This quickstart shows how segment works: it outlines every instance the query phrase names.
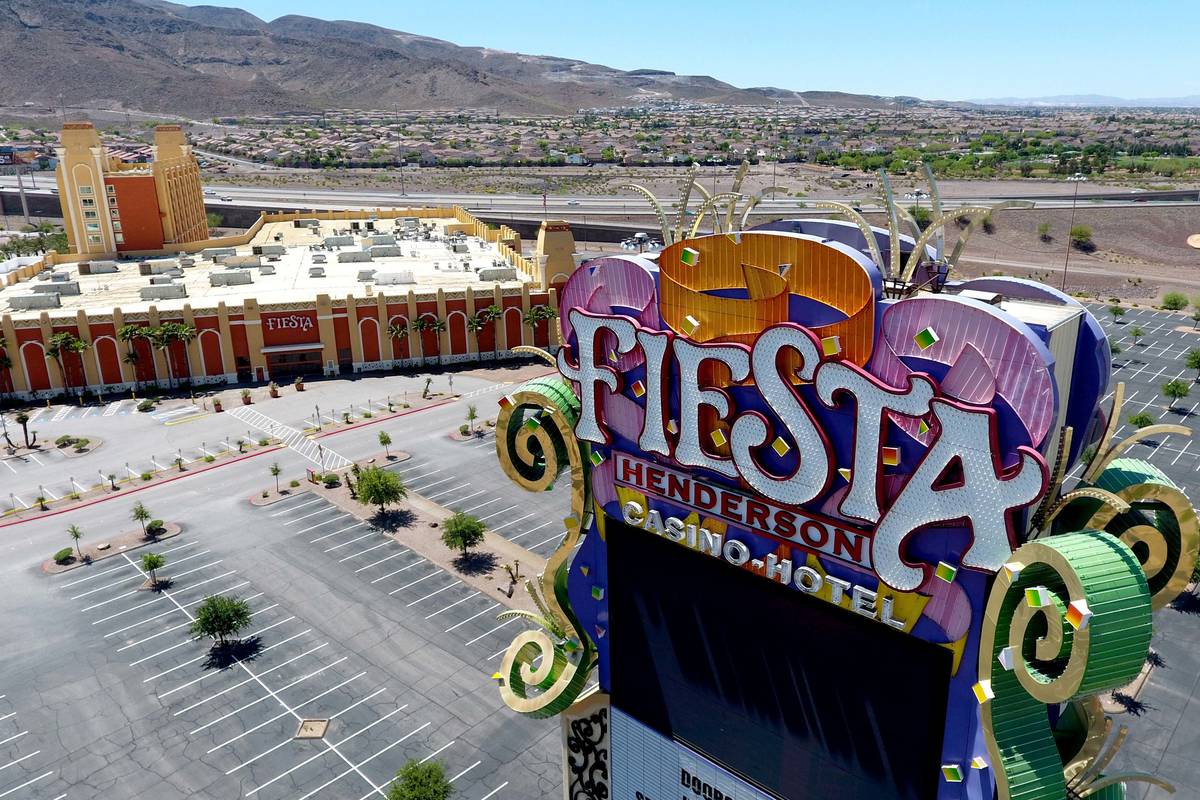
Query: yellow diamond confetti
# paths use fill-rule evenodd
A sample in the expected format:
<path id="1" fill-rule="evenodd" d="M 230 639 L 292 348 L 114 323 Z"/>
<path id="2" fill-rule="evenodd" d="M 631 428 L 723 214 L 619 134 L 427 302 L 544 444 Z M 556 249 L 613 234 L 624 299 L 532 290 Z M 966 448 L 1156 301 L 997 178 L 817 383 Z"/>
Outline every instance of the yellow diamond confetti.
<path id="1" fill-rule="evenodd" d="M 777 437 L 771 445 L 772 449 L 781 457 L 785 456 L 791 449 L 789 445 L 782 438 Z"/>

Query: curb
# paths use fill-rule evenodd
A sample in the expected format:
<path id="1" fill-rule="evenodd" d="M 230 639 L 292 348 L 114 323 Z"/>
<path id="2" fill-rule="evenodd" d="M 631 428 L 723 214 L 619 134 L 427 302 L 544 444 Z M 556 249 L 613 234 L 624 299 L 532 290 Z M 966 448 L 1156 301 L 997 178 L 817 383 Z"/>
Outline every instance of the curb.
<path id="1" fill-rule="evenodd" d="M 437 408 L 453 403 L 455 399 L 449 399 L 418 408 L 400 412 L 384 417 L 373 418 L 362 422 L 357 422 L 350 426 L 327 432 L 314 435 L 308 438 L 315 440 L 332 436 L 395 419 L 401 417 Z"/>
<path id="2" fill-rule="evenodd" d="M 118 494 L 113 493 L 69 507 L 41 513 L 37 516 L 4 523 L 0 523 L 0 529 L 80 510 L 103 502 L 154 488 L 179 480 L 184 479 L 198 475 L 255 457 L 287 448 L 282 445 L 274 445 L 269 447 L 194 471 L 177 474 L 169 478 L 150 484 L 145 484 L 132 489 L 125 490 Z"/>

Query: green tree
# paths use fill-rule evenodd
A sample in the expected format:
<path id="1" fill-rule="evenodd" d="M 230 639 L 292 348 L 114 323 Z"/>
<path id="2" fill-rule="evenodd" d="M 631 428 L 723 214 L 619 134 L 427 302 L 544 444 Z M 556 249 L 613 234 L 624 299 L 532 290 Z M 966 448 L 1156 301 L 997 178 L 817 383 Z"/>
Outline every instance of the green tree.
<path id="1" fill-rule="evenodd" d="M 1151 425 L 1154 421 L 1151 415 L 1143 411 L 1143 412 L 1130 415 L 1127 420 L 1128 424 L 1132 425 L 1140 429 L 1141 428 Z"/>
<path id="2" fill-rule="evenodd" d="M 1053 238 L 1050 233 L 1051 226 L 1049 222 L 1042 222 L 1037 227 L 1038 238 L 1043 242 L 1050 242 Z"/>
<path id="3" fill-rule="evenodd" d="M 131 518 L 140 523 L 143 531 L 145 537 L 147 534 L 146 522 L 151 519 L 151 514 L 147 508 L 139 501 L 133 507 L 131 513 Z"/>
<path id="4" fill-rule="evenodd" d="M 1108 307 L 1108 311 L 1113 318 L 1115 322 L 1125 315 L 1126 311 L 1124 307 L 1114 303 Z"/>
<path id="5" fill-rule="evenodd" d="M 279 464 L 276 462 L 270 466 L 269 471 L 275 481 L 276 491 L 277 495 L 280 491 L 279 480 L 282 470 Z"/>
<path id="6" fill-rule="evenodd" d="M 1130 332 L 1130 335 L 1133 340 L 1135 346 L 1139 345 L 1139 341 L 1142 336 L 1144 336 L 1144 332 L 1139 326 L 1135 326 Z"/>
<path id="7" fill-rule="evenodd" d="M 1086 225 L 1074 225 L 1070 230 L 1069 235 L 1071 246 L 1082 252 L 1091 252 L 1095 250 L 1096 246 L 1092 238 L 1092 229 Z"/>
<path id="8" fill-rule="evenodd" d="M 1173 379 L 1163 384 L 1161 388 L 1162 395 L 1170 400 L 1169 407 L 1174 410 L 1175 403 L 1182 399 L 1187 397 L 1190 393 L 1190 384 L 1178 379 Z"/>
<path id="9" fill-rule="evenodd" d="M 1198 323 L 1200 323 L 1200 308 L 1196 308 L 1190 316 L 1193 322 L 1193 329 L 1194 331 Z"/>
<path id="10" fill-rule="evenodd" d="M 466 412 L 466 420 L 469 427 L 472 431 L 476 428 L 475 423 L 478 417 L 477 412 L 477 407 L 473 404 L 468 404 Z"/>
<path id="11" fill-rule="evenodd" d="M 397 774 L 396 779 L 388 789 L 387 800 L 449 800 L 455 791 L 446 776 L 443 766 L 438 761 L 420 762 L 414 759 L 404 764 Z"/>
<path id="12" fill-rule="evenodd" d="M 1197 370 L 1197 374 L 1196 381 L 1200 381 L 1200 348 L 1191 348 L 1185 355 L 1185 364 L 1188 369 Z"/>
<path id="13" fill-rule="evenodd" d="M 368 505 L 378 505 L 381 514 L 387 505 L 398 503 L 407 497 L 407 490 L 400 478 L 393 472 L 377 467 L 368 467 L 361 470 L 358 477 L 357 492 L 359 502 Z"/>
<path id="14" fill-rule="evenodd" d="M 483 522 L 474 516 L 461 512 L 457 512 L 444 521 L 441 540 L 448 548 L 461 550 L 464 556 L 469 549 L 478 545 L 483 541 L 485 528 Z"/>
<path id="15" fill-rule="evenodd" d="M 154 553 L 144 553 L 141 558 L 141 569 L 148 574 L 152 586 L 158 586 L 157 571 L 166 565 L 166 560 L 163 555 Z"/>
<path id="16" fill-rule="evenodd" d="M 223 223 L 223 217 L 221 214 L 214 212 L 207 212 L 206 217 L 207 227 L 211 229 L 214 228 L 219 228 Z"/>
<path id="17" fill-rule="evenodd" d="M 1162 307 L 1167 310 L 1176 311 L 1181 310 L 1187 307 L 1189 301 L 1185 294 L 1181 292 L 1168 292 L 1163 296 Z"/>
<path id="18" fill-rule="evenodd" d="M 1110 340 L 1110 354 L 1113 356 L 1117 356 L 1123 351 L 1119 344 L 1114 340 Z"/>
<path id="19" fill-rule="evenodd" d="M 32 449 L 36 438 L 36 431 L 33 435 L 33 439 L 31 439 L 30 432 L 28 426 L 31 417 L 26 413 L 22 411 L 16 414 L 14 420 L 21 426 L 26 449 Z"/>
<path id="20" fill-rule="evenodd" d="M 389 434 L 385 431 L 380 431 L 378 437 L 379 444 L 385 448 L 385 457 L 390 459 L 390 453 L 389 448 L 392 443 L 392 440 Z"/>
<path id="21" fill-rule="evenodd" d="M 250 622 L 251 614 L 248 602 L 235 596 L 214 595 L 207 598 L 197 607 L 190 629 L 192 636 L 213 638 L 218 644 L 224 645 Z"/>
<path id="22" fill-rule="evenodd" d="M 45 350 L 46 357 L 53 360 L 58 368 L 63 384 L 64 389 L 71 389 L 71 384 L 65 368 L 64 355 L 68 353 L 80 354 L 91 345 L 69 332 L 60 332 L 52 335 Z"/>
<path id="23" fill-rule="evenodd" d="M 932 214 L 929 208 L 917 205 L 907 207 L 909 212 L 922 232 L 928 228 L 932 222 Z"/>
<path id="24" fill-rule="evenodd" d="M 79 543 L 83 534 L 81 529 L 77 525 L 73 524 L 67 527 L 67 533 L 74 543 L 78 557 L 82 561 L 83 559 Z"/>

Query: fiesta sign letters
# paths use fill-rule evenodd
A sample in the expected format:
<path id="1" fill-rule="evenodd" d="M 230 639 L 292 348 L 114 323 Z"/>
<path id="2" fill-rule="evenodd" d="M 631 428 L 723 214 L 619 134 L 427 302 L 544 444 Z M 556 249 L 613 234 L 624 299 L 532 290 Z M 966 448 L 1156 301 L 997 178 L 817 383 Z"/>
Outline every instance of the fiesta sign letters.
<path id="1" fill-rule="evenodd" d="M 933 378 L 914 372 L 903 387 L 888 386 L 851 362 L 823 357 L 820 343 L 807 328 L 788 322 L 766 328 L 750 346 L 734 343 L 697 343 L 668 331 L 648 330 L 627 316 L 595 314 L 575 308 L 568 313 L 578 344 L 558 351 L 558 367 L 563 376 L 578 383 L 582 409 L 575 431 L 578 439 L 607 446 L 613 442 L 603 418 L 604 391 L 615 395 L 623 390 L 624 376 L 606 362 L 636 351 L 645 358 L 644 419 L 636 444 L 645 453 L 659 454 L 684 467 L 694 467 L 743 481 L 770 505 L 740 520 L 773 535 L 789 534 L 776 505 L 791 509 L 824 497 L 843 465 L 836 464 L 831 446 L 795 384 L 812 383 L 818 401 L 828 408 L 854 406 L 853 462 L 842 473 L 849 484 L 837 508 L 842 516 L 874 526 L 867 558 L 880 578 L 895 590 L 910 591 L 922 585 L 926 572 L 905 560 L 905 542 L 913 532 L 930 525 L 965 519 L 973 539 L 962 555 L 962 565 L 996 572 L 1011 555 L 1009 514 L 1036 501 L 1044 492 L 1048 472 L 1043 457 L 1029 446 L 1018 447 L 1018 463 L 1005 470 L 996 454 L 997 424 L 994 410 L 943 397 Z M 936 433 L 910 477 L 886 508 L 882 454 L 888 417 L 931 418 Z M 724 367 L 734 385 L 749 380 L 781 424 L 778 429 L 760 412 L 735 408 L 731 392 L 702 382 L 716 364 Z M 772 474 L 758 454 L 778 441 L 798 454 L 798 464 L 790 474 Z M 714 416 L 728 427 L 728 457 L 721 453 L 725 435 L 702 429 L 702 416 Z M 952 472 L 959 477 L 950 484 L 942 477 Z"/>
<path id="2" fill-rule="evenodd" d="M 271 331 L 280 330 L 297 330 L 306 332 L 314 329 L 314 323 L 312 317 L 306 315 L 296 314 L 277 317 L 268 317 L 265 319 L 267 330 Z"/>

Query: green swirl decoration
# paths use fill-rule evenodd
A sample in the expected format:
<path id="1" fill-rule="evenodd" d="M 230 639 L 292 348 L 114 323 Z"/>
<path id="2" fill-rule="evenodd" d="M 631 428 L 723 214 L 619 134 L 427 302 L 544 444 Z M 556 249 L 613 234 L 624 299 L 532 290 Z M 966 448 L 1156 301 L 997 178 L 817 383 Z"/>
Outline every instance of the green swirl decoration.
<path id="1" fill-rule="evenodd" d="M 579 697 L 596 663 L 595 646 L 571 610 L 567 587 L 570 555 L 586 531 L 585 513 L 589 500 L 589 463 L 573 432 L 580 413 L 580 402 L 568 384 L 556 375 L 530 380 L 504 399 L 497 419 L 496 454 L 507 477 L 529 491 L 549 491 L 564 472 L 570 472 L 572 515 L 565 520 L 566 535 L 548 559 L 546 569 L 535 581 L 526 581 L 526 588 L 541 613 L 510 609 L 498 615 L 497 619 L 525 618 L 540 627 L 519 634 L 508 647 L 498 677 L 502 698 L 511 709 L 533 717 L 549 717 L 562 712 Z"/>
<path id="2" fill-rule="evenodd" d="M 1088 530 L 1031 541 L 1020 548 L 997 577 L 990 594 L 985 616 L 978 670 L 980 681 L 989 681 L 994 697 L 982 706 L 982 722 L 1001 800 L 1063 800 L 1067 793 L 1064 764 L 1047 718 L 1046 705 L 1064 703 L 1125 685 L 1140 671 L 1149 647 L 1152 630 L 1150 590 L 1140 562 L 1130 547 L 1109 533 Z M 1091 614 L 1077 629 L 1066 617 L 1072 605 Z"/>

